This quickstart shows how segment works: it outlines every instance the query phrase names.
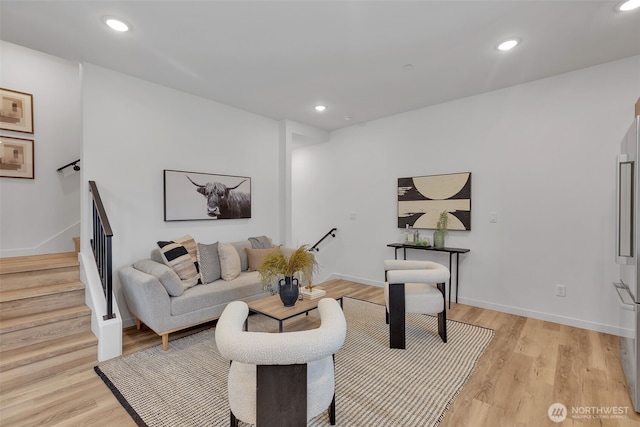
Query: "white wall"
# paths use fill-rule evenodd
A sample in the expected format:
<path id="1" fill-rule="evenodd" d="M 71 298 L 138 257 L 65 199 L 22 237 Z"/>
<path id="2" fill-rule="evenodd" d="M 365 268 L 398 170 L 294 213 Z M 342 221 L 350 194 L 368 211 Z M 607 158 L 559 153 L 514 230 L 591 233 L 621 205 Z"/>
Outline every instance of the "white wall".
<path id="1" fill-rule="evenodd" d="M 96 182 L 113 229 L 114 285 L 120 309 L 125 307 L 117 271 L 122 266 L 147 257 L 158 240 L 177 238 L 190 233 L 199 242 L 208 243 L 240 240 L 259 235 L 269 235 L 277 241 L 279 235 L 279 149 L 278 122 L 89 64 L 82 64 L 84 145 L 83 150 L 83 210 L 88 210 L 89 202 L 86 184 L 90 179 Z M 163 222 L 163 169 L 245 176 L 251 177 L 252 219 Z M 88 225 L 83 224 L 83 243 L 88 237 Z M 130 324 L 130 313 L 122 312 L 125 323 Z"/>
<path id="2" fill-rule="evenodd" d="M 397 227 L 397 177 L 472 171 L 472 231 L 450 232 L 445 245 L 472 249 L 460 258 L 460 302 L 615 333 L 618 325 L 628 326 L 629 318 L 619 319 L 617 298 L 610 284 L 618 274 L 613 260 L 615 164 L 619 143 L 632 121 L 634 105 L 640 94 L 640 57 L 635 57 L 399 115 L 332 132 L 330 142 L 293 151 L 293 240 L 309 244 L 335 225 L 339 231 L 336 239 L 330 239 L 318 255 L 324 277 L 332 273 L 379 285 L 383 277 L 382 260 L 393 257 L 393 250 L 385 245 L 400 240 L 401 231 Z M 448 263 L 447 255 L 411 252 L 411 257 Z M 566 284 L 566 298 L 555 297 L 555 284 Z M 488 223 L 491 211 L 498 213 L 498 223 Z"/>
<path id="3" fill-rule="evenodd" d="M 68 251 L 74 251 L 73 236 L 80 236 L 80 173 L 63 174 L 56 169 L 80 158 L 81 144 L 80 82 L 78 64 L 0 40 L 0 87 L 33 94 L 34 122 L 34 134 L 30 134 L 1 130 L 0 135 L 34 140 L 35 179 L 0 178 L 0 256 L 4 257 Z"/>

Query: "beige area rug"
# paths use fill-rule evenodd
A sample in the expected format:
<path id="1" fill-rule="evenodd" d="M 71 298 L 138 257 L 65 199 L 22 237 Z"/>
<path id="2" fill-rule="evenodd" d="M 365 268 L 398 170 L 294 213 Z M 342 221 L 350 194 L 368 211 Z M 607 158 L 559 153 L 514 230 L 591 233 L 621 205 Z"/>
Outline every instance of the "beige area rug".
<path id="1" fill-rule="evenodd" d="M 407 315 L 407 350 L 388 349 L 388 327 L 385 323 L 385 310 L 383 306 L 348 298 L 344 298 L 344 310 L 347 321 L 347 336 L 344 346 L 336 355 L 336 422 L 337 426 L 362 427 L 400 427 L 437 426 L 473 372 L 479 359 L 495 334 L 492 330 L 451 320 L 447 321 L 449 343 L 443 343 L 437 333 L 437 320 L 434 316 Z M 229 362 L 219 355 L 215 343 L 214 329 L 210 329 L 172 342 L 167 353 L 159 346 L 105 362 L 96 367 L 96 371 L 140 426 L 229 426 L 229 414 L 226 385 Z M 277 322 L 262 316 L 254 315 L 249 318 L 250 330 L 271 330 L 277 327 Z M 310 426 L 330 426 L 328 415 L 324 413 L 309 422 Z"/>

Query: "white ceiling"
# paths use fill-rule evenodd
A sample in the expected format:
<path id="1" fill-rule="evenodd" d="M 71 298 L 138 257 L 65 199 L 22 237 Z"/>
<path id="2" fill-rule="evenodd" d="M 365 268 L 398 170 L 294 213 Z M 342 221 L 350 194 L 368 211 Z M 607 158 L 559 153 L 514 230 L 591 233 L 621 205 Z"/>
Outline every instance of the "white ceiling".
<path id="1" fill-rule="evenodd" d="M 455 1 L 330 1 L 326 0 L 304 1 L 138 1 L 0 1 L 0 39 L 71 60 L 89 62 L 278 120 L 289 119 L 327 131 L 399 113 L 640 54 L 640 9 L 625 13 L 615 11 L 619 1 L 523 1 Z M 101 23 L 105 15 L 120 17 L 132 26 L 131 32 L 118 35 Z M 511 52 L 498 52 L 494 45 L 507 37 L 519 37 L 523 42 Z M 312 109 L 319 102 L 329 107 L 321 114 Z M 402 69 L 405 64 L 413 64 L 412 70 Z"/>

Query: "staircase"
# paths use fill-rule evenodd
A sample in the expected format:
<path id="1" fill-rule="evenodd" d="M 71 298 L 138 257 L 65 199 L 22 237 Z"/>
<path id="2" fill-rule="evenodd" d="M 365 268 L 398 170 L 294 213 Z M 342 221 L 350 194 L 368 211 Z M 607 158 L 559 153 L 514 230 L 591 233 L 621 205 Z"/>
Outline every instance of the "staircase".
<path id="1" fill-rule="evenodd" d="M 97 363 L 97 340 L 91 331 L 91 311 L 85 304 L 84 285 L 79 279 L 79 265 L 76 252 L 0 259 L 0 396 L 3 406 L 10 400 L 10 396 L 30 387 L 37 387 L 37 383 L 73 369 L 84 369 Z"/>

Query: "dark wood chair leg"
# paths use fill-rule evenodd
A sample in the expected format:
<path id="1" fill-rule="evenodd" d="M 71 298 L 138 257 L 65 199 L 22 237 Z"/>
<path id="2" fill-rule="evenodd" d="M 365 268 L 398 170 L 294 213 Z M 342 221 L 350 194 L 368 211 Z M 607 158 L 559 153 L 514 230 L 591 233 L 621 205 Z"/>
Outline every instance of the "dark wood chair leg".
<path id="1" fill-rule="evenodd" d="M 385 321 L 388 326 L 390 321 L 389 318 L 389 312 L 386 308 L 385 306 Z"/>
<path id="2" fill-rule="evenodd" d="M 390 344 L 390 348 L 402 349 L 406 349 L 405 336 L 405 287 L 403 282 L 399 284 L 389 284 L 389 322 Z"/>
<path id="3" fill-rule="evenodd" d="M 238 427 L 238 420 L 235 416 L 231 410 L 230 412 L 230 427 Z"/>
<path id="4" fill-rule="evenodd" d="M 444 301 L 444 307 L 442 312 L 438 314 L 438 331 L 440 336 L 444 343 L 448 342 L 447 341 L 447 336 L 446 313 L 446 298 Z M 443 295 L 443 300 L 445 293 L 445 283 L 440 283 L 436 285 Z"/>
<path id="5" fill-rule="evenodd" d="M 336 417 L 335 398 L 335 393 L 332 400 L 332 401 L 328 409 L 328 412 L 331 426 L 336 424 Z"/>
<path id="6" fill-rule="evenodd" d="M 292 365 L 256 365 L 256 427 L 298 427 L 307 425 L 307 364 L 296 364 Z M 282 399 L 281 396 L 296 396 L 295 405 L 289 399 Z"/>

